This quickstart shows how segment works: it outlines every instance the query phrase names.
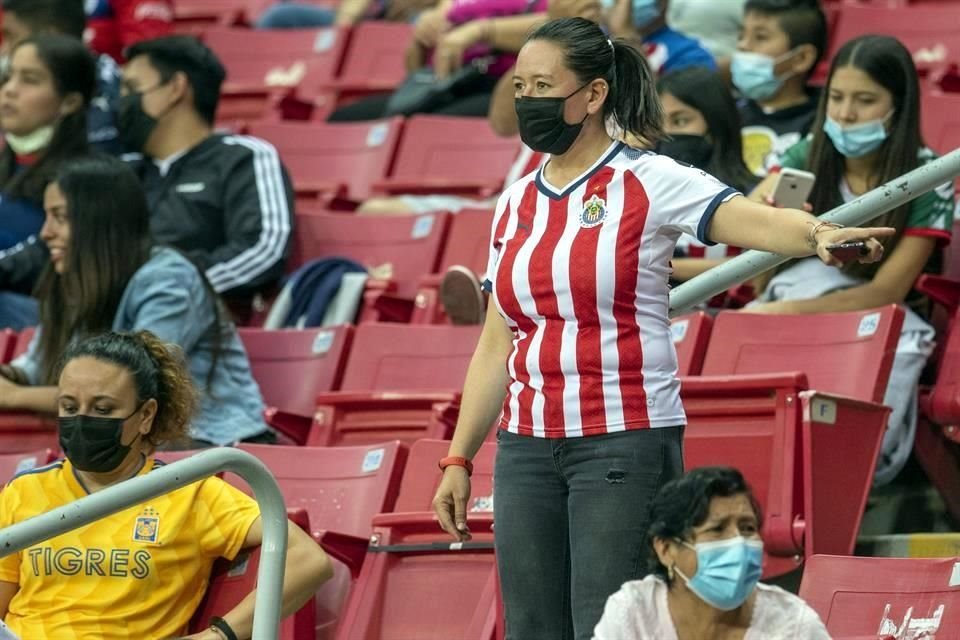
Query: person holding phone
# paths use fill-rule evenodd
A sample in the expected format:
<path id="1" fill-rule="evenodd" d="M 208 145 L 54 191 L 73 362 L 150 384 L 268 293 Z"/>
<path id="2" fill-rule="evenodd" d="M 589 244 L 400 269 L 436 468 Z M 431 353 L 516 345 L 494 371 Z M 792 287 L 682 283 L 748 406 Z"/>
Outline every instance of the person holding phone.
<path id="1" fill-rule="evenodd" d="M 827 245 L 864 240 L 871 250 L 865 261 L 879 260 L 883 250 L 877 238 L 894 233 L 892 228 L 838 228 L 799 210 L 774 208 L 751 201 L 703 171 L 613 139 L 606 125 L 653 144 L 662 136 L 663 111 L 652 74 L 642 54 L 620 40 L 610 40 L 598 25 L 580 17 L 550 21 L 534 31 L 520 51 L 513 77 L 521 140 L 535 151 L 552 154 L 547 164 L 505 189 L 496 206 L 485 288 L 492 296 L 481 335 L 467 374 L 458 423 L 446 456 L 438 462 L 444 473 L 433 502 L 441 527 L 459 542 L 470 538 L 467 516 L 472 460 L 495 422 L 499 444 L 494 476 L 496 545 L 508 640 L 589 639 L 608 599 L 626 581 L 643 578 L 641 558 L 651 501 L 662 486 L 682 473 L 682 437 L 685 420 L 668 317 L 670 260 L 680 234 L 696 235 L 703 243 L 719 242 L 800 257 L 815 255 L 835 265 Z"/>
<path id="2" fill-rule="evenodd" d="M 896 234 L 884 239 L 884 260 L 870 265 L 851 260 L 841 269 L 827 269 L 817 260 L 799 260 L 778 271 L 749 311 L 769 313 L 815 313 L 869 309 L 893 303 L 904 304 L 908 309 L 884 403 L 893 408 L 875 478 L 877 485 L 891 481 L 906 462 L 912 447 L 916 421 L 916 394 L 919 377 L 933 348 L 934 330 L 928 323 L 929 303 L 912 289 L 920 274 L 941 272 L 941 248 L 950 241 L 954 198 L 952 181 L 874 220 L 872 224 L 896 228 Z M 814 211 L 825 212 L 934 159 L 936 155 L 923 144 L 920 128 L 920 96 L 917 72 L 909 51 L 892 36 L 867 35 L 847 42 L 834 57 L 812 135 L 785 152 L 780 167 L 802 169 L 817 174 L 810 200 Z M 758 186 L 751 198 L 762 199 L 769 195 L 777 178 L 773 173 Z"/>

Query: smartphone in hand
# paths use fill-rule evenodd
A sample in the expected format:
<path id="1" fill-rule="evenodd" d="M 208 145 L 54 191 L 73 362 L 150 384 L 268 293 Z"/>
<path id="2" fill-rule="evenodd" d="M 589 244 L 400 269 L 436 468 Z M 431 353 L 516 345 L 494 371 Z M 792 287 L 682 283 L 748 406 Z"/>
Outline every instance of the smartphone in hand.
<path id="1" fill-rule="evenodd" d="M 779 171 L 776 184 L 771 198 L 774 206 L 787 208 L 802 209 L 806 203 L 810 194 L 816 178 L 814 174 L 810 172 L 789 168 L 784 168 Z"/>
<path id="2" fill-rule="evenodd" d="M 848 262 L 855 259 L 864 257 L 869 254 L 869 250 L 865 242 L 852 242 L 841 244 L 828 246 L 827 248 L 834 257 L 842 262 Z"/>

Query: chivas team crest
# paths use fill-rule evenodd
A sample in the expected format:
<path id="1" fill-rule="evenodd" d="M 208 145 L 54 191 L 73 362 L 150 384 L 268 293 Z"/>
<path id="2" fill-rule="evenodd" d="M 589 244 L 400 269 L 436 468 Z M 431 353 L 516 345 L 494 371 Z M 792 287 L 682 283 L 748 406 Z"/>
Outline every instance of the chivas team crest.
<path id="1" fill-rule="evenodd" d="M 580 223 L 581 227 L 586 228 L 596 227 L 604 222 L 607 212 L 604 200 L 593 194 L 589 200 L 585 203 L 584 208 L 581 214 Z"/>

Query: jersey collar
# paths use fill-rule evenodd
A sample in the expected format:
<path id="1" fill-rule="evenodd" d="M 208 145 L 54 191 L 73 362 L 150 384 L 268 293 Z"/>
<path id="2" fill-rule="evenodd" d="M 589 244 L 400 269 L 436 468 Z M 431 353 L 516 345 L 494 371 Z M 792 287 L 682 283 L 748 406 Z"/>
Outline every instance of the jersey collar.
<path id="1" fill-rule="evenodd" d="M 565 198 L 612 160 L 627 145 L 622 141 L 614 141 L 595 163 L 584 173 L 561 190 L 554 187 L 547 182 L 543 174 L 545 168 L 549 163 L 549 161 L 541 166 L 537 171 L 535 180 L 538 190 L 551 199 L 558 200 Z"/>
<path id="2" fill-rule="evenodd" d="M 67 484 L 73 494 L 79 498 L 91 494 L 81 479 L 77 471 L 73 466 L 69 459 L 64 457 L 63 472 Z M 153 456 L 148 456 L 145 460 L 139 471 L 133 477 L 137 477 L 145 474 L 152 470 L 155 465 L 156 461 Z"/>

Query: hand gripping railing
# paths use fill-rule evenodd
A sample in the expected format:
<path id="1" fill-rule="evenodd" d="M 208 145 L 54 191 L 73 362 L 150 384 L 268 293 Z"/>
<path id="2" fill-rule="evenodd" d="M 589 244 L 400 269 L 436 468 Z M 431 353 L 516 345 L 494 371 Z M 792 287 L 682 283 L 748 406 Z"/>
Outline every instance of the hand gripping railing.
<path id="1" fill-rule="evenodd" d="M 956 149 L 948 154 L 872 190 L 853 200 L 822 215 L 820 219 L 850 226 L 859 226 L 943 184 L 951 181 L 960 174 L 960 149 Z M 694 278 L 672 290 L 670 297 L 670 314 L 676 315 L 729 289 L 732 285 L 746 281 L 790 259 L 776 254 L 758 251 L 748 251 Z"/>
<path id="2" fill-rule="evenodd" d="M 276 640 L 280 621 L 282 588 L 288 535 L 286 509 L 282 495 L 274 478 L 264 464 L 251 454 L 232 448 L 219 448 L 199 453 L 174 463 L 158 467 L 148 473 L 120 483 L 53 510 L 0 530 L 0 557 L 8 555 L 187 485 L 222 471 L 230 471 L 242 477 L 252 488 L 260 509 L 263 532 L 253 626 L 253 640 Z"/>

